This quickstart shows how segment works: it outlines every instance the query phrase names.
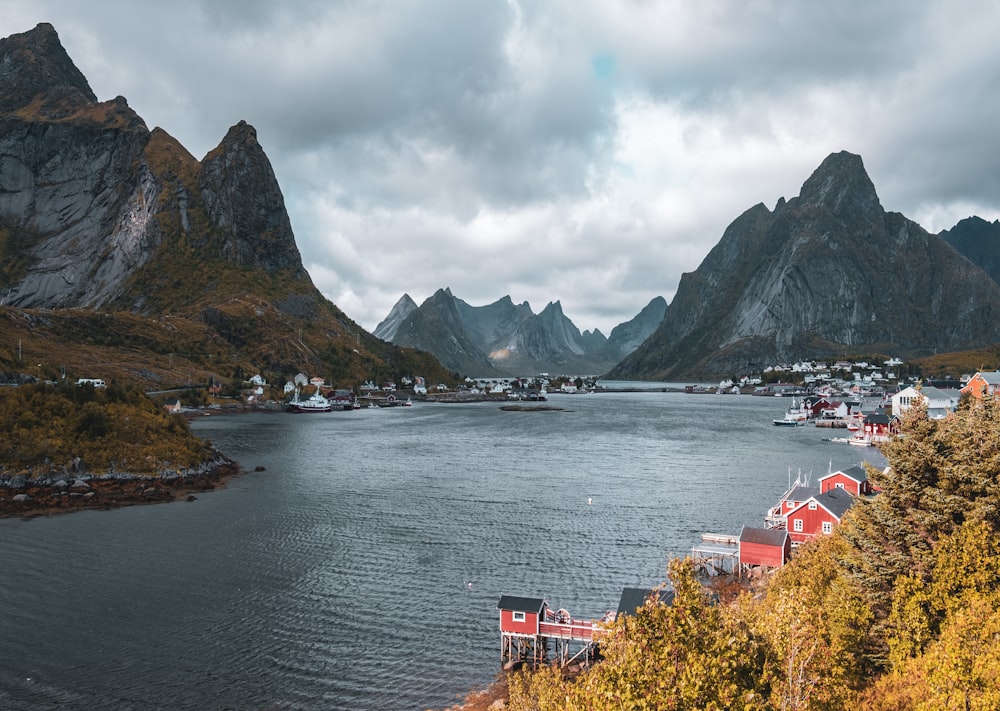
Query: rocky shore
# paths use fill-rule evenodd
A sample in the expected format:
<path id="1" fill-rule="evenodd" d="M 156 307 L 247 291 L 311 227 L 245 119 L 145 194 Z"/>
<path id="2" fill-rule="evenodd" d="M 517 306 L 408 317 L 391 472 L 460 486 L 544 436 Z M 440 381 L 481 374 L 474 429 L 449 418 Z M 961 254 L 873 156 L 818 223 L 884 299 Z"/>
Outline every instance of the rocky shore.
<path id="1" fill-rule="evenodd" d="M 241 472 L 238 464 L 218 454 L 215 459 L 193 469 L 164 471 L 154 475 L 145 475 L 117 472 L 106 472 L 99 475 L 85 472 L 48 474 L 44 476 L 30 476 L 26 473 L 0 474 L 0 518 L 27 517 L 65 513 L 89 509 L 110 509 L 125 506 L 183 500 L 194 501 L 197 493 L 214 490 L 223 486 L 232 477 Z"/>

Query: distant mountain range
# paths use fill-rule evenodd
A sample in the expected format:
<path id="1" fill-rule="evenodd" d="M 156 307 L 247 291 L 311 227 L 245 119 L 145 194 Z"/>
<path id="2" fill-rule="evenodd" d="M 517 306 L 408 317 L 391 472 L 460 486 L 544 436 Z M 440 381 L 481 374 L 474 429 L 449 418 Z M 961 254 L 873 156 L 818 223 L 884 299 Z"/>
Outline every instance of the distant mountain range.
<path id="1" fill-rule="evenodd" d="M 778 201 L 773 211 L 759 203 L 734 220 L 695 272 L 684 274 L 659 327 L 643 344 L 608 373 L 607 378 L 669 380 L 707 378 L 757 372 L 768 365 L 805 358 L 842 356 L 846 354 L 886 354 L 907 358 L 978 348 L 999 342 L 1000 286 L 984 268 L 997 274 L 997 228 L 973 217 L 942 237 L 930 233 L 901 214 L 884 211 L 860 156 L 842 152 L 828 156 L 803 185 L 798 198 Z"/>
<path id="2" fill-rule="evenodd" d="M 374 335 L 396 345 L 417 348 L 432 353 L 449 369 L 475 376 L 528 375 L 546 372 L 579 375 L 598 375 L 606 371 L 638 346 L 657 327 L 666 309 L 666 301 L 661 297 L 654 298 L 635 318 L 614 328 L 608 338 L 598 330 L 581 332 L 564 313 L 558 301 L 550 303 L 537 315 L 527 302 L 515 305 L 508 295 L 487 306 L 471 306 L 445 288 L 437 291 L 419 306 L 405 293 L 374 331 Z"/>

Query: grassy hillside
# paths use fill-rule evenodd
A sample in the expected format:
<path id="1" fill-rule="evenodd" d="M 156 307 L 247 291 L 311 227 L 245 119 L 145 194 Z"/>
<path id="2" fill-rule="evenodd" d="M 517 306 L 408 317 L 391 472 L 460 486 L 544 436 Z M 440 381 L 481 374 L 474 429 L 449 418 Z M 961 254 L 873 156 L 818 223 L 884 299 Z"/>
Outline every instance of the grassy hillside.
<path id="1" fill-rule="evenodd" d="M 58 386 L 39 385 L 0 389 L 0 471 L 9 474 L 23 471 L 38 476 L 69 469 L 101 473 L 111 470 L 141 474 L 155 474 L 165 470 L 195 468 L 216 457 L 209 445 L 191 434 L 184 419 L 171 415 L 135 388 L 120 387 L 98 388 L 63 384 Z"/>
<path id="2" fill-rule="evenodd" d="M 26 374 L 46 381 L 95 377 L 152 390 L 204 384 L 211 379 L 225 383 L 260 373 L 271 383 L 281 384 L 299 372 L 321 376 L 339 387 L 354 387 L 367 380 L 397 379 L 405 375 L 422 375 L 430 382 L 454 382 L 457 375 L 447 372 L 430 354 L 391 346 L 367 334 L 331 306 L 315 319 L 300 319 L 284 314 L 262 299 L 245 300 L 233 299 L 219 307 L 207 307 L 203 319 L 174 316 L 148 317 L 126 312 L 97 312 L 86 310 L 23 310 L 0 306 L 0 372 Z"/>

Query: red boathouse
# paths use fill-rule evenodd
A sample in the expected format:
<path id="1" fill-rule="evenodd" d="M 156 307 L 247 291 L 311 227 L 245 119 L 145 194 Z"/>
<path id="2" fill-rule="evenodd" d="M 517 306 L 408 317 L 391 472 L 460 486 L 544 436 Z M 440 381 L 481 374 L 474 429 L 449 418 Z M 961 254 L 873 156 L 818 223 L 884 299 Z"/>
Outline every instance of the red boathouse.
<path id="1" fill-rule="evenodd" d="M 501 649 L 501 663 L 528 661 L 535 664 L 546 662 L 549 657 L 549 642 L 553 640 L 555 657 L 563 665 L 583 655 L 588 662 L 592 656 L 595 633 L 599 632 L 600 621 L 590 620 L 574 620 L 565 609 L 551 610 L 544 599 L 502 595 L 497 605 L 500 615 Z M 571 655 L 571 647 L 575 643 L 581 648 Z M 614 613 L 608 612 L 603 619 L 612 619 Z"/>

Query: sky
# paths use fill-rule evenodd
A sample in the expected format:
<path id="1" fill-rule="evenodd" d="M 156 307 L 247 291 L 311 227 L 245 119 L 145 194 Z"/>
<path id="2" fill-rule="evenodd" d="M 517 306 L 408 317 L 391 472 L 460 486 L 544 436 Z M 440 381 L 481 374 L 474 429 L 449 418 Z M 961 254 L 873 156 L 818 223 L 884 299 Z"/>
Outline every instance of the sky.
<path id="1" fill-rule="evenodd" d="M 672 299 L 682 273 L 694 271 L 733 220 L 753 205 L 792 197 L 828 154 L 844 150 L 861 155 L 883 205 L 936 233 L 973 214 L 991 221 L 1000 218 L 1000 3 L 990 0 L 935 2 L 912 0 L 813 2 L 753 0 L 296 0 L 170 0 L 0 0 L 0 37 L 49 22 L 101 101 L 123 95 L 151 129 L 159 125 L 200 160 L 242 119 L 254 126 L 281 188 L 304 266 L 322 293 L 371 332 L 405 292 L 419 304 L 441 287 L 475 307 L 509 296 L 537 312 L 555 300 L 580 330 L 609 330 L 636 315 L 654 296 Z"/>

